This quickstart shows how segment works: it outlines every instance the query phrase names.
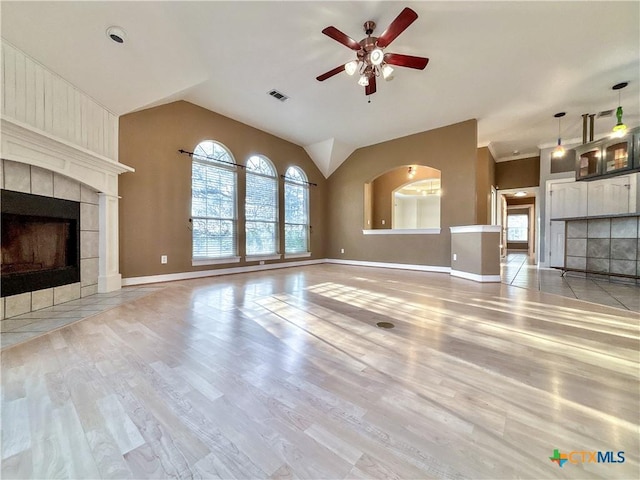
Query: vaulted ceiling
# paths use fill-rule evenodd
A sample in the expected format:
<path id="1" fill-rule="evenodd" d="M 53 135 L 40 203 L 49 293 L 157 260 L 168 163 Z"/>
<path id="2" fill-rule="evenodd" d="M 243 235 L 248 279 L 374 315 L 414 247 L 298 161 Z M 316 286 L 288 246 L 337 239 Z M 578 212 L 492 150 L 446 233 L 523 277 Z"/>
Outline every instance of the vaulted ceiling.
<path id="1" fill-rule="evenodd" d="M 381 2 L 274 1 L 252 2 L 19 2 L 1 1 L 2 37 L 120 115 L 152 106 L 183 99 L 304 146 L 326 177 L 356 148 L 474 118 L 478 119 L 478 145 L 489 145 L 498 160 L 537 155 L 539 148 L 555 143 L 559 124 L 552 114 L 566 110 L 561 129 L 565 144 L 581 136 L 583 113 L 597 113 L 618 107 L 618 95 L 610 87 L 625 80 L 631 84 L 621 91 L 625 122 L 631 126 L 640 125 L 640 2 Z M 320 32 L 331 24 L 358 41 L 365 36 L 361 25 L 367 20 L 375 20 L 378 36 L 406 5 L 415 10 L 420 17 L 388 47 L 387 51 L 431 58 L 425 71 L 396 68 L 393 81 L 381 81 L 369 104 L 356 78 L 342 73 L 320 83 L 314 77 L 356 57 L 353 52 Z M 110 25 L 121 26 L 127 33 L 123 46 L 110 41 L 104 33 Z M 603 134 L 613 126 L 616 117 L 596 119 L 596 134 Z M 275 88 L 291 98 L 280 103 L 266 93 Z"/>

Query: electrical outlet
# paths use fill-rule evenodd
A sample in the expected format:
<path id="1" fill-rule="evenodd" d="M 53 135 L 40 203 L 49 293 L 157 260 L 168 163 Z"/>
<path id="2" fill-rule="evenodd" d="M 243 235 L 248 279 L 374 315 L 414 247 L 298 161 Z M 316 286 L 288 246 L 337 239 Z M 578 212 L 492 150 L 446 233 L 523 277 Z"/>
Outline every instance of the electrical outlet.
<path id="1" fill-rule="evenodd" d="M 382 225 L 385 225 L 386 221 L 383 219 L 382 221 Z"/>
<path id="2" fill-rule="evenodd" d="M 259 265 L 264 265 L 265 263 L 264 259 L 263 261 L 262 259 L 259 263 Z"/>
<path id="3" fill-rule="evenodd" d="M 162 255 L 161 258 L 161 264 L 166 264 L 168 263 L 168 259 L 167 255 Z"/>
<path id="4" fill-rule="evenodd" d="M 341 249 L 341 254 L 344 254 L 345 250 L 344 252 L 344 248 Z"/>
<path id="5" fill-rule="evenodd" d="M 453 256 L 453 260 L 456 261 L 457 259 L 457 254 L 454 253 Z"/>

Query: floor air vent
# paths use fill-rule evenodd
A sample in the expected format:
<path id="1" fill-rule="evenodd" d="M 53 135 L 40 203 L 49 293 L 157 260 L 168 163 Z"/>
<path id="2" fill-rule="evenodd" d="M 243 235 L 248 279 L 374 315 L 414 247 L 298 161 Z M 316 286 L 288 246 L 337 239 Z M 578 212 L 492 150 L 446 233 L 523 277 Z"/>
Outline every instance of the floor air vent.
<path id="1" fill-rule="evenodd" d="M 278 91 L 274 89 L 270 91 L 269 90 L 268 94 L 273 97 L 282 102 L 283 102 L 290 98 L 289 97 Z"/>
<path id="2" fill-rule="evenodd" d="M 379 322 L 375 324 L 377 325 L 376 326 L 380 328 L 389 329 L 394 328 L 395 326 L 393 323 L 389 322 Z"/>

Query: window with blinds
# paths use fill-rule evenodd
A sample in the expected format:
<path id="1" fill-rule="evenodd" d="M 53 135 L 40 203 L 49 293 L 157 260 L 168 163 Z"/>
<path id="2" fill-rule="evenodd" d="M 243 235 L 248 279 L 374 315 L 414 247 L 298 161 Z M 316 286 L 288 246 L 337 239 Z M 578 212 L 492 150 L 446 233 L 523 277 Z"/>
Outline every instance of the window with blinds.
<path id="1" fill-rule="evenodd" d="M 285 219 L 285 226 L 284 230 L 285 238 L 285 253 L 304 253 L 309 251 L 309 241 L 308 237 L 309 229 L 309 211 L 308 188 L 307 177 L 300 168 L 292 166 L 288 168 L 285 174 L 284 193 Z"/>
<path id="2" fill-rule="evenodd" d="M 507 214 L 507 241 L 520 242 L 526 242 L 528 239 L 528 222 L 529 218 L 527 214 Z"/>
<path id="3" fill-rule="evenodd" d="M 204 141 L 197 146 L 192 157 L 192 214 L 193 230 L 192 255 L 194 260 L 217 259 L 232 257 L 237 254 L 236 227 L 237 223 L 236 206 L 236 187 L 237 179 L 235 163 L 231 153 L 222 145 L 213 141 Z"/>
<path id="4" fill-rule="evenodd" d="M 276 170 L 269 160 L 261 156 L 252 156 L 247 160 L 246 169 L 245 226 L 246 238 L 246 255 L 272 255 L 277 253 L 278 211 L 278 199 Z"/>

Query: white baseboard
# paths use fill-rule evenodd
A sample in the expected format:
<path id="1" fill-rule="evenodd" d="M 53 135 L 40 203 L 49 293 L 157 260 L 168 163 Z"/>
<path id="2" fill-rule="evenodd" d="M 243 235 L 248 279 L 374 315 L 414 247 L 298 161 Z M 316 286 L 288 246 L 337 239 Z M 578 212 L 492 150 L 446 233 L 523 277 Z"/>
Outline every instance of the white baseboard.
<path id="1" fill-rule="evenodd" d="M 451 267 L 380 262 L 334 259 L 315 259 L 313 260 L 307 260 L 291 262 L 285 262 L 261 265 L 253 265 L 220 269 L 185 272 L 170 274 L 145 276 L 125 278 L 122 279 L 122 286 L 130 286 L 154 283 L 158 283 L 198 278 L 259 271 L 326 263 L 383 268 L 400 269 L 418 271 L 442 273 L 451 273 Z M 480 281 L 496 281 L 494 280 L 476 280 L 475 278 L 467 277 L 473 280 Z M 501 278 L 497 275 L 498 283 Z"/>
<path id="2" fill-rule="evenodd" d="M 420 271 L 443 273 L 450 273 L 450 267 L 407 264 L 363 261 L 337 259 L 326 259 L 326 263 L 360 266 L 385 268 L 400 269 Z"/>
<path id="3" fill-rule="evenodd" d="M 253 265 L 210 270 L 206 270 L 159 275 L 124 278 L 122 280 L 122 286 L 129 286 L 153 283 L 157 283 L 199 278 L 249 272 L 268 270 L 325 263 L 326 259 L 309 260 L 292 262 L 285 262 L 261 265 Z"/>
<path id="4" fill-rule="evenodd" d="M 496 282 L 498 283 L 502 281 L 500 275 L 483 275 L 466 272 L 454 270 L 450 271 L 451 276 L 453 276 L 471 280 L 484 283 L 491 282 Z"/>

